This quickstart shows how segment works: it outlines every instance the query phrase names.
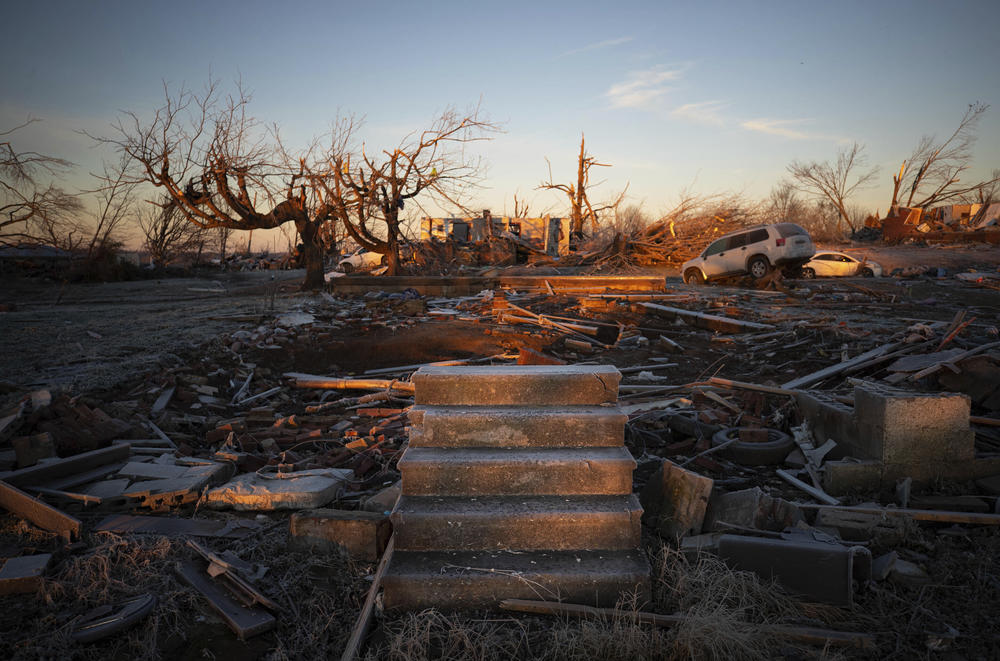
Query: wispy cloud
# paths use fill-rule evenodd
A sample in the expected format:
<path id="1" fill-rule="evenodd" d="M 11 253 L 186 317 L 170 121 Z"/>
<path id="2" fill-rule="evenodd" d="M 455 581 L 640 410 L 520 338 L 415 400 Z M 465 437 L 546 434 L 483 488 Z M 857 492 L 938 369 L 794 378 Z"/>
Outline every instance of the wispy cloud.
<path id="1" fill-rule="evenodd" d="M 621 108 L 646 108 L 671 89 L 666 83 L 679 78 L 682 72 L 675 69 L 655 68 L 630 73 L 625 81 L 612 86 L 604 95 L 611 101 L 612 107 Z"/>
<path id="2" fill-rule="evenodd" d="M 740 125 L 744 129 L 782 137 L 793 140 L 812 140 L 829 141 L 841 143 L 848 143 L 852 141 L 846 137 L 815 132 L 797 128 L 814 121 L 810 119 L 795 119 L 783 120 L 762 118 L 743 121 Z"/>
<path id="3" fill-rule="evenodd" d="M 725 106 L 724 102 L 715 100 L 685 104 L 676 108 L 671 112 L 671 116 L 696 123 L 718 126 L 724 125 L 724 120 L 719 113 Z"/>
<path id="4" fill-rule="evenodd" d="M 557 56 L 560 58 L 600 49 L 618 46 L 633 41 L 634 37 L 629 36 L 615 39 L 606 40 L 590 44 L 579 48 L 564 52 Z"/>

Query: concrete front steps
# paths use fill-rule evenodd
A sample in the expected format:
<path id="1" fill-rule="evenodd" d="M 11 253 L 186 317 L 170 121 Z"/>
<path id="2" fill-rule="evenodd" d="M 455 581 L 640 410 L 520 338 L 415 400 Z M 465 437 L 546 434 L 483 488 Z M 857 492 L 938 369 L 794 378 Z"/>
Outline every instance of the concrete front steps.
<path id="1" fill-rule="evenodd" d="M 620 373 L 608 366 L 424 367 L 412 377 L 416 387 L 410 444 L 399 463 L 403 492 L 392 514 L 396 547 L 383 581 L 385 608 L 422 609 L 496 608 L 504 598 L 547 599 L 612 607 L 623 595 L 637 593 L 641 602 L 649 596 L 649 564 L 640 548 L 642 510 L 632 492 L 634 461 L 622 444 L 626 417 L 615 406 Z"/>

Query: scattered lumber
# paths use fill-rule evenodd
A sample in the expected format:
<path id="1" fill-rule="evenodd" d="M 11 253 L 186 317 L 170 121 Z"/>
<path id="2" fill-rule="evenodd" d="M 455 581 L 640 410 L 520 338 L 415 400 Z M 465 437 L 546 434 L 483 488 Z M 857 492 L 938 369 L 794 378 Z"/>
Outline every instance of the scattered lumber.
<path id="1" fill-rule="evenodd" d="M 290 372 L 282 376 L 289 380 L 293 386 L 299 388 L 320 389 L 355 390 L 391 390 L 401 392 L 412 393 L 416 390 L 413 383 L 406 381 L 379 379 L 361 379 L 330 377 Z"/>
<path id="2" fill-rule="evenodd" d="M 749 330 L 774 330 L 775 326 L 767 324 L 763 324 L 724 317 L 646 302 L 640 302 L 641 305 L 655 314 L 669 318 L 679 318 L 690 325 L 714 331 L 737 333 Z"/>

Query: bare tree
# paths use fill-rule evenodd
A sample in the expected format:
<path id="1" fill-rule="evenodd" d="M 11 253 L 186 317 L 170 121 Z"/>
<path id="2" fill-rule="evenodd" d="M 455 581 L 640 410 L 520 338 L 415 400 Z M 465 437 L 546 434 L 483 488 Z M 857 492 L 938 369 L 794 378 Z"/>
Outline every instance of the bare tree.
<path id="1" fill-rule="evenodd" d="M 865 162 L 864 146 L 855 142 L 851 147 L 839 150 L 836 163 L 814 161 L 807 163 L 793 161 L 787 168 L 797 190 L 828 200 L 839 213 L 838 230 L 841 230 L 841 221 L 847 225 L 852 231 L 856 229 L 847 206 L 847 201 L 854 192 L 872 184 L 878 172 L 877 166 L 867 170 Z"/>
<path id="2" fill-rule="evenodd" d="M 576 183 L 558 184 L 553 182 L 551 164 L 546 158 L 549 168 L 549 177 L 547 181 L 541 183 L 537 188 L 544 190 L 557 190 L 563 192 L 567 197 L 570 203 L 571 238 L 578 241 L 583 235 L 583 228 L 586 221 L 590 221 L 593 233 L 597 232 L 599 214 L 606 211 L 614 211 L 624 199 L 628 186 L 611 202 L 595 207 L 590 203 L 588 191 L 604 182 L 590 184 L 590 168 L 595 167 L 610 167 L 610 164 L 600 163 L 592 156 L 587 153 L 585 147 L 585 136 L 581 134 L 580 152 L 578 158 Z"/>
<path id="3" fill-rule="evenodd" d="M 767 210 L 772 219 L 778 222 L 795 222 L 805 211 L 805 203 L 797 196 L 798 191 L 794 184 L 787 181 L 781 181 L 772 188 L 767 201 Z"/>
<path id="4" fill-rule="evenodd" d="M 151 205 L 139 216 L 138 222 L 144 238 L 144 248 L 149 253 L 154 265 L 161 267 L 171 264 L 185 251 L 191 247 L 200 228 L 189 221 L 179 207 L 168 200 L 161 204 Z"/>
<path id="5" fill-rule="evenodd" d="M 65 248 L 73 248 L 81 241 L 73 215 L 82 208 L 78 198 L 49 182 L 42 182 L 43 178 L 57 178 L 66 172 L 73 164 L 66 160 L 30 151 L 17 152 L 8 137 L 38 120 L 29 117 L 24 123 L 0 133 L 0 240 L 50 243 Z"/>
<path id="6" fill-rule="evenodd" d="M 138 217 L 135 205 L 135 183 L 129 180 L 127 173 L 127 162 L 122 162 L 114 166 L 104 163 L 103 173 L 92 175 L 101 183 L 97 189 L 83 192 L 93 194 L 96 199 L 96 210 L 92 215 L 94 223 L 89 229 L 90 237 L 87 247 L 87 258 L 92 259 L 105 248 L 118 241 L 113 237 L 128 221 Z"/>
<path id="7" fill-rule="evenodd" d="M 323 285 L 323 247 L 320 243 L 321 228 L 332 220 L 331 209 L 320 201 L 305 175 L 303 162 L 297 164 L 276 146 L 277 137 L 262 128 L 249 113 L 250 96 L 239 83 L 232 95 L 223 95 L 216 82 L 210 81 L 203 93 L 197 94 L 183 89 L 173 94 L 165 87 L 165 102 L 147 119 L 132 111 L 122 115 L 113 127 L 113 137 L 97 137 L 99 142 L 114 146 L 131 164 L 125 181 L 150 184 L 163 190 L 170 204 L 186 220 L 200 228 L 269 229 L 293 222 L 303 242 L 307 273 L 303 288 L 317 288 Z"/>
<path id="8" fill-rule="evenodd" d="M 994 171 L 990 179 L 962 186 L 960 176 L 971 164 L 978 123 L 989 106 L 979 102 L 969 105 L 957 127 L 944 141 L 938 143 L 935 136 L 923 136 L 909 158 L 902 163 L 899 173 L 893 176 L 893 191 L 891 207 L 896 209 L 901 191 L 908 191 L 905 206 L 925 208 L 974 195 L 978 190 L 988 188 L 1000 179 L 1000 173 Z"/>
<path id="9" fill-rule="evenodd" d="M 334 131 L 327 155 L 327 167 L 313 166 L 313 179 L 325 193 L 323 204 L 333 209 L 348 235 L 362 248 L 385 255 L 389 275 L 396 275 L 400 269 L 401 213 L 408 202 L 420 205 L 416 196 L 426 197 L 441 206 L 451 206 L 467 212 L 464 202 L 467 192 L 478 185 L 482 170 L 480 161 L 466 153 L 469 144 L 490 139 L 487 134 L 499 130 L 498 126 L 481 117 L 478 108 L 463 115 L 449 108 L 427 130 L 406 136 L 396 148 L 370 153 L 363 147 L 352 159 L 351 140 L 358 127 L 353 117 L 342 120 Z"/>

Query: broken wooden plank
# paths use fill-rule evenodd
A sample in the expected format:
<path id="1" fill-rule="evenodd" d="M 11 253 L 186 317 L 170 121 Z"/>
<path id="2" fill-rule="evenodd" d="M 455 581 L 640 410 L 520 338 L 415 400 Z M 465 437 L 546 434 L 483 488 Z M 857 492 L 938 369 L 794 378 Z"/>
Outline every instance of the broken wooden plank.
<path id="1" fill-rule="evenodd" d="M 351 636 L 341 656 L 341 661 L 354 661 L 358 654 L 370 626 L 372 613 L 383 575 L 388 565 L 394 549 L 395 537 L 390 537 L 375 574 L 364 604 L 353 629 Z"/>
<path id="2" fill-rule="evenodd" d="M 902 342 L 895 342 L 882 345 L 848 360 L 827 367 L 807 375 L 801 376 L 785 383 L 781 387 L 785 389 L 792 389 L 805 388 L 829 377 L 840 374 L 855 366 L 893 351 L 901 346 Z"/>
<path id="3" fill-rule="evenodd" d="M 412 393 L 416 390 L 413 382 L 383 379 L 361 379 L 330 377 L 290 372 L 283 374 L 284 378 L 289 379 L 294 387 L 314 389 L 359 390 L 392 390 L 400 392 Z"/>
<path id="4" fill-rule="evenodd" d="M 271 614 L 259 609 L 250 609 L 239 604 L 223 590 L 188 561 L 181 561 L 176 564 L 175 569 L 178 575 L 189 585 L 201 594 L 242 641 L 275 628 L 276 620 Z"/>
<path id="5" fill-rule="evenodd" d="M 44 484 L 56 479 L 78 474 L 110 463 L 125 461 L 129 455 L 131 447 L 127 444 L 117 444 L 109 447 L 91 451 L 22 469 L 0 476 L 2 480 L 12 485 L 21 487 L 36 484 Z"/>
<path id="6" fill-rule="evenodd" d="M 857 506 L 797 504 L 799 508 L 818 509 L 829 508 L 839 511 L 891 517 L 903 517 L 921 521 L 971 524 L 976 525 L 1000 525 L 1000 514 L 983 514 L 967 512 L 962 512 L 897 508 L 878 508 Z"/>
<path id="7" fill-rule="evenodd" d="M 155 415 L 165 410 L 166 407 L 175 393 L 176 386 L 172 386 L 165 390 L 157 399 L 150 410 L 150 415 Z"/>
<path id="8" fill-rule="evenodd" d="M 258 604 L 274 612 L 281 610 L 278 605 L 258 590 L 240 575 L 237 569 L 229 562 L 194 541 L 189 539 L 186 544 L 209 562 L 208 574 L 214 578 L 221 575 L 229 584 L 231 589 L 242 594 L 245 602 L 249 602 L 251 608 Z"/>
<path id="9" fill-rule="evenodd" d="M 774 394 L 793 396 L 797 394 L 796 390 L 786 388 L 782 388 L 732 380 L 716 377 L 710 377 L 707 382 L 708 384 L 723 387 L 730 389 L 738 389 L 756 391 Z M 693 386 L 700 384 L 691 384 Z"/>
<path id="10" fill-rule="evenodd" d="M 686 323 L 702 328 L 722 332 L 743 332 L 747 330 L 771 330 L 776 329 L 774 325 L 751 322 L 698 312 L 646 302 L 641 302 L 640 305 L 656 314 L 672 318 L 680 318 Z"/>
<path id="11" fill-rule="evenodd" d="M 943 368 L 955 368 L 958 362 L 969 357 L 1000 346 L 1000 341 L 996 342 L 988 343 L 961 353 L 946 361 L 943 361 L 913 374 L 909 380 L 915 381 L 935 373 Z"/>
<path id="12" fill-rule="evenodd" d="M 828 505 L 839 505 L 840 501 L 818 488 L 812 486 L 796 478 L 786 471 L 782 469 L 776 469 L 777 475 L 789 483 L 807 493 L 819 501 Z"/>
<path id="13" fill-rule="evenodd" d="M 0 480 L 0 506 L 42 529 L 58 533 L 68 541 L 72 541 L 79 537 L 82 525 L 81 521 L 54 508 L 22 491 L 16 487 Z"/>
<path id="14" fill-rule="evenodd" d="M 31 492 L 49 496 L 65 501 L 76 502 L 81 502 L 84 506 L 91 505 L 102 505 L 102 497 L 86 494 L 59 490 L 36 486 L 29 486 L 25 488 Z"/>
<path id="15" fill-rule="evenodd" d="M 101 532 L 107 532 L 141 534 L 153 534 L 171 537 L 196 536 L 200 537 L 245 538 L 257 532 L 261 526 L 255 522 L 238 519 L 229 520 L 205 519 L 187 519 L 169 517 L 139 516 L 119 514 L 109 516 L 100 522 L 94 530 Z"/>

